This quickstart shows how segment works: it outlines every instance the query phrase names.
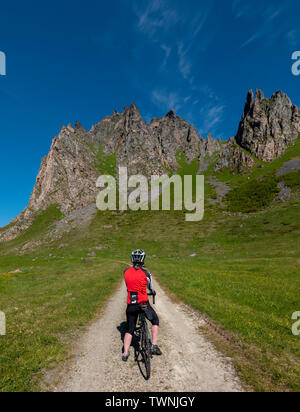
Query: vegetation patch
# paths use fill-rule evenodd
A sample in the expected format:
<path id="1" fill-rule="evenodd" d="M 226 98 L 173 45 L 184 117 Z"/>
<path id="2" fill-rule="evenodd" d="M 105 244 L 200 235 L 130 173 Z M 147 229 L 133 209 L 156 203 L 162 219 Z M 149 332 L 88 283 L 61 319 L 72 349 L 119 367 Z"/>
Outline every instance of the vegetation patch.
<path id="1" fill-rule="evenodd" d="M 96 167 L 100 174 L 103 175 L 109 175 L 115 177 L 117 172 L 116 167 L 117 169 L 117 163 L 116 156 L 115 154 L 109 155 L 105 154 L 102 144 L 101 146 L 100 144 L 99 149 L 97 155 L 97 163 Z"/>
<path id="2" fill-rule="evenodd" d="M 284 181 L 284 183 L 292 189 L 296 189 L 296 190 L 300 189 L 300 170 L 292 172 L 291 172 L 279 177 L 278 180 L 279 181 Z"/>
<path id="3" fill-rule="evenodd" d="M 147 211 L 118 213 L 112 212 L 98 212 L 88 228 L 83 232 L 72 232 L 50 245 L 45 245 L 34 254 L 15 255 L 15 244 L 7 243 L 6 247 L 10 254 L 0 256 L 0 274 L 20 269 L 23 273 L 0 277 L 1 310 L 7 314 L 8 324 L 8 335 L 0 338 L 0 391 L 33 390 L 39 389 L 38 381 L 43 368 L 53 366 L 64 359 L 70 343 L 76 336 L 75 332 L 87 324 L 95 315 L 121 279 L 124 265 L 119 263 L 129 261 L 130 251 L 138 247 L 144 248 L 148 255 L 146 264 L 164 286 L 169 289 L 180 299 L 206 315 L 239 344 L 221 348 L 224 353 L 234 357 L 235 366 L 242 380 L 258 391 L 276 390 L 300 391 L 300 362 L 299 337 L 292 335 L 292 314 L 298 310 L 300 285 L 298 265 L 300 250 L 300 200 L 280 204 L 259 214 L 227 216 L 215 209 L 207 208 L 204 221 L 186 224 L 183 212 L 157 212 Z M 93 262 L 89 264 L 83 263 L 91 251 L 97 252 Z M 107 231 L 105 226 L 114 226 Z M 69 246 L 59 248 L 62 243 Z"/>
<path id="4" fill-rule="evenodd" d="M 37 239 L 40 235 L 48 229 L 57 221 L 64 217 L 64 214 L 60 210 L 58 204 L 54 204 L 49 206 L 46 210 L 36 213 L 35 219 L 30 227 L 26 230 L 21 233 L 15 240 L 11 241 L 12 244 L 19 244 L 29 240 Z"/>
<path id="5" fill-rule="evenodd" d="M 270 164 L 257 165 L 248 175 L 220 175 L 220 179 L 235 188 L 228 194 L 228 205 L 238 211 L 263 211 L 248 215 L 230 214 L 207 205 L 203 221 L 189 224 L 185 222 L 184 212 L 165 211 L 113 212 L 98 212 L 86 230 L 68 232 L 62 238 L 43 245 L 34 253 L 18 255 L 18 251 L 30 240 L 38 240 L 62 215 L 57 205 L 37 215 L 33 225 L 14 241 L 0 244 L 0 282 L 1 310 L 7 314 L 7 336 L 0 338 L 0 391 L 27 391 L 38 390 L 41 371 L 63 360 L 78 331 L 94 318 L 122 278 L 123 262 L 128 261 L 132 249 L 145 248 L 148 257 L 146 263 L 162 285 L 176 295 L 178 299 L 187 303 L 213 321 L 231 341 L 221 342 L 218 336 L 210 337 L 224 354 L 233 357 L 235 367 L 243 381 L 257 391 L 300 391 L 300 354 L 299 337 L 292 334 L 292 314 L 299 310 L 300 200 L 294 199 L 263 210 L 275 196 L 279 179 L 297 188 L 297 172 L 276 178 L 275 174 L 284 162 L 300 154 L 300 139 L 294 147 L 289 148 L 284 156 Z M 196 160 L 189 164 L 182 154 L 178 159 L 179 173 L 194 174 L 197 169 Z M 84 264 L 90 252 L 97 253 L 90 264 Z M 213 186 L 205 185 L 210 197 L 215 197 Z M 12 273 L 18 269 L 23 273 Z"/>
<path id="6" fill-rule="evenodd" d="M 196 176 L 199 169 L 200 165 L 198 158 L 194 159 L 192 162 L 188 162 L 185 153 L 181 151 L 177 151 L 176 154 L 176 161 L 179 167 L 176 173 L 181 176 L 189 175 Z"/>
<path id="7" fill-rule="evenodd" d="M 228 209 L 232 212 L 250 213 L 259 211 L 267 207 L 274 200 L 275 196 L 279 191 L 276 178 L 272 176 L 261 180 L 255 179 L 249 181 L 232 190 L 226 195 L 226 199 L 228 203 Z"/>
<path id="8" fill-rule="evenodd" d="M 51 254 L 44 248 L 35 254 L 20 256 L 1 256 L 0 263 L 0 273 L 5 272 L 0 277 L 0 289 L 1 303 L 0 310 L 6 314 L 7 324 L 7 336 L 0 336 L 0 392 L 33 391 L 39 390 L 39 382 L 43 369 L 53 366 L 64 358 L 67 353 L 70 342 L 78 336 L 78 331 L 88 323 L 100 309 L 118 284 L 124 265 L 108 259 L 95 258 L 93 264 L 86 265 L 82 259 L 87 256 L 88 251 L 77 246 L 71 251 L 52 249 Z M 7 272 L 20 267 L 23 273 L 12 274 Z"/>

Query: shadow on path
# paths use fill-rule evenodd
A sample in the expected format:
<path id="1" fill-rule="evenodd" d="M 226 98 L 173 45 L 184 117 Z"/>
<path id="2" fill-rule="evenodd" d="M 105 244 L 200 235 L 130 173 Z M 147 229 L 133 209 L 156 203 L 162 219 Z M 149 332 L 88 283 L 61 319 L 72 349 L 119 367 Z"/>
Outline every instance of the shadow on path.
<path id="1" fill-rule="evenodd" d="M 139 368 L 141 374 L 145 380 L 148 380 L 146 371 L 145 367 L 145 363 L 143 355 L 142 351 L 141 353 L 139 332 L 140 331 L 136 330 L 132 340 L 131 347 L 135 348 L 134 349 L 134 360 L 136 361 Z M 117 328 L 117 329 L 120 333 L 121 340 L 124 345 L 124 338 L 127 331 L 127 324 L 126 322 L 122 322 Z M 123 354 L 124 347 L 123 345 L 122 348 L 122 352 Z"/>

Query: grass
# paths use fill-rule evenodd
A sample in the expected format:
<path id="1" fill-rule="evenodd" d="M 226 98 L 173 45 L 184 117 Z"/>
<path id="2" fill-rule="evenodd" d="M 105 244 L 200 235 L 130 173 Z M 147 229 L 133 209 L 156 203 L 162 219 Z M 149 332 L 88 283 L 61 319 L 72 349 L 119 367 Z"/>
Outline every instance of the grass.
<path id="1" fill-rule="evenodd" d="M 98 170 L 101 175 L 105 175 L 116 176 L 117 170 L 116 171 L 117 166 L 116 155 L 114 154 L 110 155 L 106 155 L 105 153 L 102 145 L 100 145 L 98 150 L 97 157 L 97 162 L 96 169 Z"/>
<path id="2" fill-rule="evenodd" d="M 176 156 L 176 161 L 178 165 L 178 169 L 176 173 L 177 174 L 181 176 L 189 175 L 196 176 L 200 166 L 200 164 L 198 158 L 194 159 L 191 163 L 187 161 L 185 153 L 181 151 L 177 151 Z"/>
<path id="3" fill-rule="evenodd" d="M 232 212 L 238 212 L 245 213 L 256 212 L 264 209 L 271 204 L 279 190 L 277 186 L 277 179 L 273 176 L 266 178 L 261 180 L 253 179 L 239 186 L 232 190 L 227 194 L 226 199 L 228 203 L 228 210 Z"/>
<path id="4" fill-rule="evenodd" d="M 215 176 L 222 181 L 228 184 L 233 188 L 237 186 L 246 182 L 246 180 L 250 180 L 254 179 L 258 180 L 268 176 L 274 175 L 282 166 L 286 162 L 294 158 L 300 158 L 300 138 L 298 138 L 293 145 L 288 147 L 283 155 L 272 162 L 265 162 L 257 160 L 255 165 L 248 174 L 232 174 L 228 171 L 224 170 L 220 172 L 215 173 Z"/>
<path id="5" fill-rule="evenodd" d="M 33 262 L 33 255 L 29 255 L 14 262 L 22 270 L 22 274 L 12 275 L 8 274 L 0 277 L 1 310 L 7 315 L 7 336 L 0 338 L 0 390 L 13 392 L 18 391 L 31 391 L 39 389 L 39 379 L 44 368 L 49 367 L 62 360 L 67 353 L 68 345 L 76 335 L 75 333 L 92 319 L 114 289 L 120 279 L 121 265 L 115 262 L 98 259 L 92 265 L 86 265 L 78 258 L 61 256 L 54 259 L 46 256 L 39 256 L 37 261 Z M 13 267 L 11 258 L 7 257 L 1 263 L 1 270 Z"/>
<path id="6" fill-rule="evenodd" d="M 48 242 L 42 246 L 38 245 L 37 250 L 23 255 L 15 255 L 16 249 L 20 250 L 24 244 L 39 242 L 49 231 L 55 222 L 63 217 L 57 205 L 52 205 L 46 210 L 37 214 L 34 223 L 17 238 L 5 244 L 0 243 L 0 310 L 6 314 L 7 322 L 7 336 L 0 336 L 0 391 L 14 392 L 19 391 L 35 391 L 40 389 L 39 381 L 43 370 L 61 361 L 66 356 L 70 343 L 75 339 L 79 332 L 96 314 L 119 283 L 124 265 L 107 258 L 95 257 L 89 265 L 84 262 L 91 249 L 82 247 L 81 241 L 69 249 L 59 249 L 60 242 Z M 8 273 L 19 269 L 22 273 Z"/>
<path id="7" fill-rule="evenodd" d="M 244 381 L 258 391 L 271 390 L 299 390 L 299 355 L 299 340 L 291 334 L 291 315 L 298 306 L 299 280 L 294 266 L 295 258 L 283 258 L 282 261 L 262 258 L 237 258 L 220 256 L 212 259 L 202 257 L 196 258 L 192 263 L 189 258 L 176 263 L 163 259 L 155 265 L 155 269 L 159 274 L 160 278 L 178 297 L 209 317 L 225 330 L 230 332 L 234 341 L 239 343 L 245 352 L 251 349 L 253 358 L 251 366 L 256 368 L 255 375 L 250 368 L 243 369 L 244 361 L 238 365 Z M 265 376 L 266 370 L 269 376 L 266 383 Z"/>
<path id="8" fill-rule="evenodd" d="M 231 174 L 227 169 L 216 173 L 215 174 L 211 168 L 208 173 L 213 175 L 217 178 L 231 187 L 231 191 L 227 194 L 226 198 L 228 210 L 232 212 L 249 213 L 257 212 L 263 210 L 271 204 L 279 190 L 277 186 L 279 182 L 283 181 L 294 190 L 297 190 L 300 185 L 300 175 L 299 171 L 293 172 L 283 176 L 277 177 L 276 174 L 283 164 L 289 160 L 300 157 L 300 138 L 298 138 L 293 145 L 287 148 L 283 156 L 269 163 L 261 161 L 256 159 L 254 167 L 246 174 Z"/>
<path id="9" fill-rule="evenodd" d="M 284 181 L 284 183 L 292 189 L 294 190 L 298 190 L 300 187 L 300 170 L 292 172 L 291 172 L 281 176 L 278 179 L 278 181 Z"/>
<path id="10" fill-rule="evenodd" d="M 300 390 L 299 339 L 291 334 L 291 314 L 299 309 L 299 301 L 300 211 L 299 202 L 291 202 L 249 217 L 227 216 L 224 226 L 224 215 L 213 210 L 207 210 L 205 219 L 198 223 L 186 223 L 182 212 L 130 212 L 113 216 L 110 212 L 98 213 L 85 233 L 69 233 L 59 241 L 70 245 L 63 249 L 58 249 L 58 243 L 47 245 L 35 253 L 17 257 L 11 253 L 1 257 L 0 272 L 7 273 L 18 268 L 23 272 L 18 275 L 0 276 L 1 308 L 8 315 L 8 336 L 0 339 L 0 387 L 2 391 L 33 390 L 38 388 L 38 378 L 42 369 L 63 360 L 67 349 L 66 336 L 72 340 L 72 333 L 92 319 L 121 278 L 123 265 L 116 262 L 128 260 L 129 252 L 136 247 L 143 247 L 149 254 L 147 263 L 162 284 L 184 301 L 209 317 L 228 333 L 240 346 L 235 362 L 242 380 L 258 391 L 271 390 Z M 86 266 L 81 259 L 95 246 L 100 244 L 107 247 L 97 251 L 96 262 Z M 113 225 L 113 229 L 103 229 L 107 225 Z M 249 353 L 250 359 L 245 360 L 245 356 Z M 189 257 L 196 252 L 196 257 Z"/>
<path id="11" fill-rule="evenodd" d="M 131 250 L 141 247 L 148 251 L 147 265 L 163 285 L 180 299 L 210 318 L 224 335 L 216 334 L 209 328 L 204 331 L 222 353 L 231 356 L 242 381 L 256 391 L 300 391 L 300 337 L 292 334 L 292 313 L 299 311 L 300 227 L 300 200 L 293 200 L 264 209 L 261 203 L 264 193 L 273 190 L 275 185 L 265 186 L 284 161 L 299 155 L 300 144 L 298 140 L 293 151 L 291 147 L 284 156 L 273 164 L 259 165 L 247 176 L 216 175 L 234 188 L 240 186 L 242 195 L 236 202 L 247 206 L 248 195 L 259 211 L 250 215 L 230 214 L 215 207 L 207 207 L 204 220 L 196 223 L 186 223 L 184 212 L 155 212 L 147 211 L 119 213 L 99 212 L 84 232 L 73 231 L 64 235 L 62 239 L 49 241 L 22 256 L 16 255 L 16 249 L 20 250 L 25 243 L 41 240 L 50 227 L 61 215 L 56 205 L 38 216 L 33 226 L 16 239 L 0 246 L 0 290 L 0 309 L 7 314 L 8 335 L 0 338 L 0 391 L 30 391 L 40 389 L 39 382 L 43 369 L 54 365 L 64 359 L 70 344 L 85 325 L 95 317 L 122 277 L 123 261 L 127 261 Z M 103 245 L 90 265 L 85 264 L 84 259 L 93 247 Z M 297 174 L 279 178 L 295 188 L 298 180 Z M 189 165 L 181 158 L 178 167 L 195 173 L 196 162 Z M 207 195 L 215 196 L 215 190 L 206 184 Z M 8 274 L 20 268 L 21 274 Z M 253 182 L 261 184 L 258 191 L 256 185 L 252 188 Z M 60 243 L 67 245 L 60 250 Z"/>
<path id="12" fill-rule="evenodd" d="M 147 263 L 162 283 L 179 298 L 208 316 L 230 335 L 239 348 L 235 361 L 235 365 L 243 381 L 258 391 L 300 391 L 300 363 L 299 338 L 292 335 L 292 314 L 299 309 L 299 298 L 300 282 L 298 273 L 300 266 L 300 206 L 299 201 L 281 205 L 249 217 L 228 216 L 224 226 L 224 217 L 217 213 L 208 211 L 204 221 L 196 224 L 186 224 L 181 213 L 161 213 L 142 212 L 138 215 L 119 216 L 115 222 L 114 236 L 105 240 L 110 244 L 115 245 L 114 253 L 120 258 L 126 258 L 128 250 L 139 245 L 151 253 Z M 91 238 L 101 231 L 103 218 L 98 215 L 92 225 L 94 235 L 90 234 Z M 149 231 L 145 240 L 145 229 L 152 227 Z M 196 252 L 198 257 L 189 257 Z"/>

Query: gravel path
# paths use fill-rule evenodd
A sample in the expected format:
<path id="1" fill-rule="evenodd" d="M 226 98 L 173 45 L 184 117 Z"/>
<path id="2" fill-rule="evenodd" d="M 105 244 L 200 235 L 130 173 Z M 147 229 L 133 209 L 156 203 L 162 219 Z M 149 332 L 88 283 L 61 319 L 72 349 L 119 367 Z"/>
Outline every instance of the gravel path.
<path id="1" fill-rule="evenodd" d="M 105 391 L 110 392 L 177 391 L 181 392 L 194 391 L 199 392 L 208 391 L 212 392 L 219 391 L 243 391 L 229 359 L 224 357 L 199 333 L 198 328 L 203 321 L 183 305 L 173 303 L 154 280 L 157 293 L 157 303 L 155 307 L 160 318 L 161 323 L 160 346 L 163 352 L 163 356 L 154 358 L 152 362 L 152 375 L 150 381 L 145 381 L 134 359 L 134 349 L 131 347 L 131 355 L 127 363 L 121 362 L 122 341 L 125 331 L 125 303 L 126 292 L 124 283 L 108 303 L 101 317 L 90 326 L 77 344 L 72 363 L 54 377 L 61 380 L 52 390 L 58 392 L 101 392 Z"/>
<path id="2" fill-rule="evenodd" d="M 296 171 L 300 169 L 300 160 L 299 158 L 295 158 L 283 164 L 283 165 L 279 170 L 277 174 L 277 176 L 280 176 L 291 172 Z"/>

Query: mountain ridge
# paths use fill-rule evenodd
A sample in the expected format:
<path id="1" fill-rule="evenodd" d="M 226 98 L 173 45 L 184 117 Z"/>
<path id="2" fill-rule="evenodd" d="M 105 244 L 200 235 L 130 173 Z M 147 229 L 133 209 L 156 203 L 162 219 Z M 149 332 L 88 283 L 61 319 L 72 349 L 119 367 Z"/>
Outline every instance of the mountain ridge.
<path id="1" fill-rule="evenodd" d="M 111 159 L 112 167 L 127 166 L 129 174 L 142 174 L 147 175 L 173 173 L 178 169 L 177 153 L 183 153 L 188 163 L 198 159 L 201 171 L 206 169 L 209 164 L 215 162 L 214 167 L 215 172 L 227 169 L 232 173 L 245 173 L 253 167 L 256 159 L 270 162 L 282 155 L 286 149 L 300 134 L 300 109 L 291 102 L 288 96 L 281 91 L 274 93 L 269 99 L 265 98 L 262 91 L 257 89 L 255 96 L 253 90 L 249 91 L 237 135 L 224 143 L 208 134 L 206 139 L 198 133 L 194 126 L 175 114 L 174 110 L 170 110 L 164 117 L 152 119 L 148 124 L 142 117 L 135 103 L 125 107 L 123 113 L 119 113 L 115 110 L 111 116 L 106 116 L 88 131 L 77 120 L 74 127 L 70 124 L 63 126 L 59 134 L 53 138 L 49 153 L 42 159 L 40 169 L 27 208 L 6 227 L 1 230 L 0 241 L 12 240 L 23 230 L 30 226 L 37 211 L 44 210 L 52 204 L 58 204 L 62 212 L 66 215 L 95 201 L 97 191 L 96 182 L 99 173 L 99 163 L 105 163 L 107 157 Z"/>

